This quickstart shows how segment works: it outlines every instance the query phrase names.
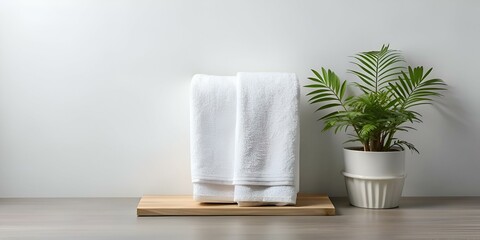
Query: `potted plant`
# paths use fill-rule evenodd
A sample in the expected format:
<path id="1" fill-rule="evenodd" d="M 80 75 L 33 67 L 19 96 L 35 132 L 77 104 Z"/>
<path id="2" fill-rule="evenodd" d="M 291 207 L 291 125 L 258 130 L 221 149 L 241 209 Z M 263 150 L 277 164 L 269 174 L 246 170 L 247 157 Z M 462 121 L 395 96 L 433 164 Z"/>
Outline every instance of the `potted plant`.
<path id="1" fill-rule="evenodd" d="M 355 68 L 347 71 L 360 79 L 352 84 L 359 90 L 359 94 L 347 96 L 347 82 L 342 80 L 330 69 L 321 68 L 321 71 L 312 70 L 314 76 L 309 78 L 313 83 L 304 87 L 314 89 L 307 94 L 310 103 L 321 105 L 316 111 L 329 111 L 319 119 L 324 121 L 323 131 L 332 130 L 336 133 L 343 131 L 352 137 L 346 142 L 360 142 L 362 146 L 351 148 L 344 148 L 345 169 L 343 173 L 345 177 L 347 190 L 351 205 L 368 208 L 391 208 L 398 207 L 405 177 L 405 147 L 418 153 L 414 145 L 404 140 L 396 138 L 396 133 L 416 129 L 409 125 L 421 121 L 421 114 L 414 110 L 416 106 L 432 103 L 435 97 L 441 96 L 440 91 L 445 90 L 445 84 L 443 80 L 435 78 L 429 78 L 432 68 L 425 71 L 422 66 L 406 68 L 402 65 L 404 61 L 399 51 L 389 49 L 389 45 L 383 45 L 380 50 L 358 53 L 353 56 Z"/>

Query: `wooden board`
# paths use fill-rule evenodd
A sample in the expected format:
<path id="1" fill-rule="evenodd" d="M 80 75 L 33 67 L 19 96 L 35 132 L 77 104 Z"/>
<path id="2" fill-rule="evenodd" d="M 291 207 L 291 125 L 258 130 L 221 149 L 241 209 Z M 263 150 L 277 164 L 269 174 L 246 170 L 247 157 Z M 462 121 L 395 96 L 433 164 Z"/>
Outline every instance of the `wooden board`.
<path id="1" fill-rule="evenodd" d="M 239 207 L 235 204 L 217 204 L 212 203 L 208 204 L 195 202 L 191 196 L 145 196 L 141 198 L 137 208 L 137 215 L 140 216 L 192 216 L 199 215 L 204 216 L 211 215 L 224 216 L 247 215 L 274 215 L 297 216 L 301 215 L 320 216 L 331 216 L 335 215 L 335 208 L 327 195 L 299 195 L 297 198 L 297 205 L 293 206 L 271 206 L 249 207 Z"/>

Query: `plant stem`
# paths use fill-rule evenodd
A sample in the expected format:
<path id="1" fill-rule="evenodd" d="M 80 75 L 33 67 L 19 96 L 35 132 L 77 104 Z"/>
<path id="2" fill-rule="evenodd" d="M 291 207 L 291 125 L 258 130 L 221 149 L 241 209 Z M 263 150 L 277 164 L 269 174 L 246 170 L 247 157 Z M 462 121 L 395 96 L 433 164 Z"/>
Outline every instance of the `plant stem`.
<path id="1" fill-rule="evenodd" d="M 385 150 L 389 150 L 389 149 L 391 145 L 392 140 L 395 133 L 395 130 L 392 129 L 388 134 L 388 137 L 385 145 L 384 146 Z"/>
<path id="2" fill-rule="evenodd" d="M 378 71 L 379 60 L 379 56 L 377 56 L 376 60 L 376 64 L 375 79 L 375 93 L 378 93 L 378 75 L 379 69 Z"/>
<path id="3" fill-rule="evenodd" d="M 385 133 L 381 134 L 381 136 L 380 147 L 384 150 L 386 150 L 384 144 L 385 142 L 385 138 L 387 134 Z"/>

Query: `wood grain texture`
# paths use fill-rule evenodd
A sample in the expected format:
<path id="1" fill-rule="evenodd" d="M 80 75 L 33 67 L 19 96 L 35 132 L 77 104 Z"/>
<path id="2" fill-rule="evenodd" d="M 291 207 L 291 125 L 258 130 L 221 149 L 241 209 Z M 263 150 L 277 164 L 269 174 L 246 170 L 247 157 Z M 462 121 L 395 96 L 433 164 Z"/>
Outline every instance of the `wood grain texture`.
<path id="1" fill-rule="evenodd" d="M 247 207 L 239 207 L 235 204 L 204 204 L 193 201 L 192 196 L 143 196 L 137 207 L 137 216 L 201 216 L 246 216 L 331 216 L 335 215 L 335 208 L 328 196 L 320 195 L 298 195 L 296 206 L 269 206 Z"/>
<path id="2" fill-rule="evenodd" d="M 399 239 L 480 239 L 480 197 L 414 197 L 401 199 L 400 208 L 383 210 L 363 209 L 350 206 L 346 198 L 330 198 L 336 208 L 336 215 L 331 217 L 317 216 L 192 216 L 137 217 L 136 208 L 140 198 L 38 198 L 34 199 L 22 198 L 0 198 L 0 239 L 45 240 L 85 239 L 117 240 L 184 239 L 207 240 L 240 239 L 271 240 L 282 240 L 303 239 L 307 240 L 330 239 L 366 239 L 370 240 Z"/>

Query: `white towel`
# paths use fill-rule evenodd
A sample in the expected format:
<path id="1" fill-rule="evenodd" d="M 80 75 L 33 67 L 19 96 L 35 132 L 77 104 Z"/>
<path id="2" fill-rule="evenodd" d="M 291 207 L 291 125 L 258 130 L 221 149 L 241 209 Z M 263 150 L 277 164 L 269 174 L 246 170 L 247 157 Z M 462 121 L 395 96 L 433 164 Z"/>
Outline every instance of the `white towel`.
<path id="1" fill-rule="evenodd" d="M 191 143 L 191 167 L 192 181 L 194 184 L 194 200 L 202 202 L 232 202 L 234 193 L 233 178 L 233 164 L 235 147 L 236 103 L 236 78 L 233 76 L 219 76 L 195 75 L 192 80 L 191 85 L 191 113 L 190 117 Z"/>
<path id="2" fill-rule="evenodd" d="M 298 187 L 299 145 L 299 117 L 298 113 L 299 95 L 299 84 L 296 75 L 292 73 L 237 73 L 237 109 L 236 132 L 236 143 L 234 174 L 235 193 L 234 200 L 242 206 L 242 201 L 248 205 L 252 202 L 280 205 L 289 204 L 295 204 Z"/>
<path id="3" fill-rule="evenodd" d="M 266 186 L 244 185 L 235 185 L 235 193 L 234 191 L 235 200 L 240 207 L 271 205 L 281 206 L 288 205 L 295 205 L 298 191 L 295 186 Z"/>
<path id="4" fill-rule="evenodd" d="M 203 183 L 193 182 L 193 198 L 195 201 L 207 203 L 234 203 L 234 186 L 230 184 L 231 185 L 219 184 Z"/>

